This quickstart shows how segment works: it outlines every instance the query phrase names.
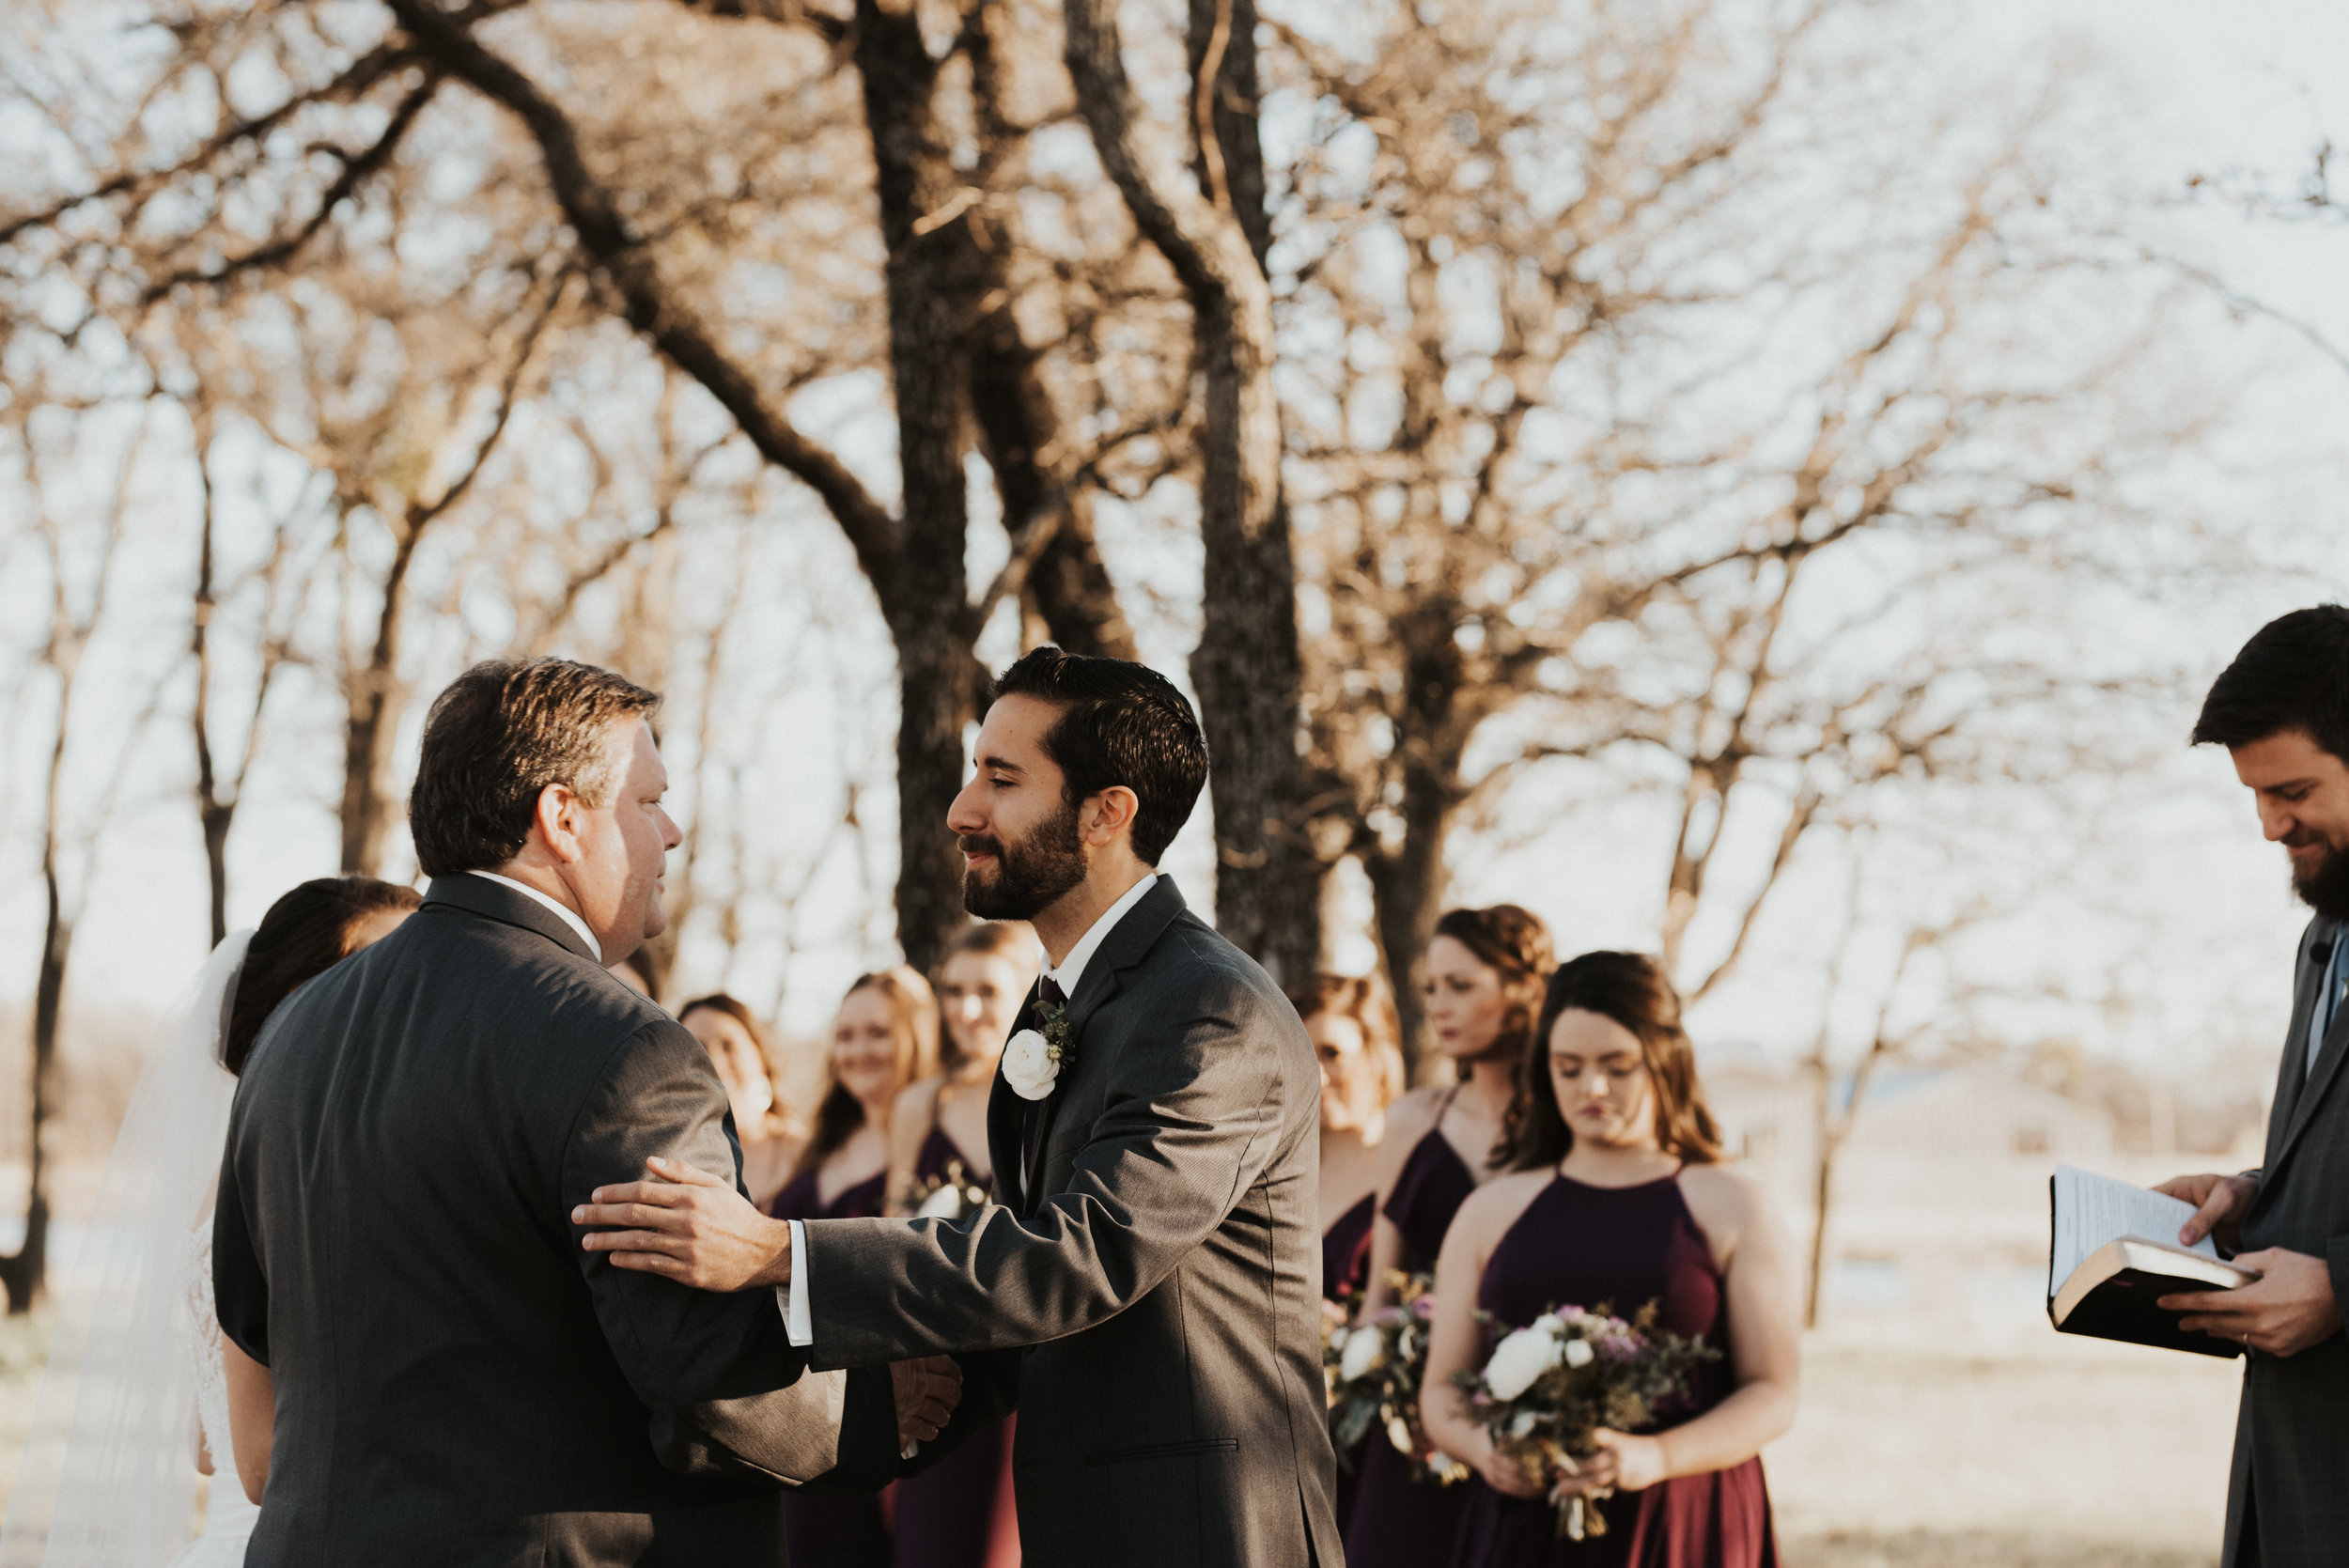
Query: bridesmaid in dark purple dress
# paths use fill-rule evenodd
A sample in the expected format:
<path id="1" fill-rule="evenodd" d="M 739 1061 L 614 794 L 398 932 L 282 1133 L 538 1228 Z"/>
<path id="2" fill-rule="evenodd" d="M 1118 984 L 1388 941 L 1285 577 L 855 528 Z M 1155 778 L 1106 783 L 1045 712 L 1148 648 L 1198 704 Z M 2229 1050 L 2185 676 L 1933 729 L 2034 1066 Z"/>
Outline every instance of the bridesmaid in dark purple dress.
<path id="1" fill-rule="evenodd" d="M 1361 1288 L 1366 1275 L 1379 1171 L 1379 1145 L 1386 1126 L 1388 1108 L 1403 1094 L 1405 1071 L 1393 1002 L 1377 976 L 1346 977 L 1325 973 L 1290 998 L 1316 1048 L 1321 1072 L 1318 1209 L 1323 1234 L 1323 1296 L 1333 1302 Z"/>
<path id="2" fill-rule="evenodd" d="M 1322 1295 L 1334 1307 L 1361 1289 L 1366 1277 L 1379 1165 L 1378 1148 L 1391 1104 L 1403 1093 L 1405 1079 L 1398 1021 L 1392 998 L 1377 976 L 1346 977 L 1324 973 L 1289 997 L 1315 1047 L 1321 1071 L 1318 1207 L 1322 1232 Z M 1360 1478 L 1361 1446 L 1339 1459 L 1335 1513 L 1341 1530 L 1351 1513 Z"/>
<path id="3" fill-rule="evenodd" d="M 891 1116 L 899 1093 L 908 1082 L 930 1070 L 937 1057 L 937 1008 L 929 986 L 917 971 L 902 966 L 858 978 L 844 998 L 833 1025 L 826 1089 L 818 1108 L 814 1134 L 792 1177 L 777 1194 L 768 1212 L 779 1219 L 864 1218 L 884 1210 Z M 787 1559 L 797 1568 L 888 1568 L 890 1549 L 886 1505 L 882 1497 L 831 1497 L 792 1494 L 783 1499 Z"/>
<path id="4" fill-rule="evenodd" d="M 941 1074 L 910 1086 L 899 1097 L 892 1126 L 891 1212 L 911 1215 L 929 1198 L 940 1214 L 936 1193 L 946 1185 L 991 1189 L 985 1114 L 1000 1058 L 1039 967 L 1039 945 L 1026 926 L 997 923 L 976 925 L 951 945 L 937 972 L 942 1028 Z M 896 1568 L 1019 1568 L 1020 1551 L 1010 1469 L 1017 1416 L 967 1436 L 957 1448 L 926 1470 L 895 1484 L 892 1560 Z"/>
<path id="5" fill-rule="evenodd" d="M 1793 1423 L 1799 1353 L 1799 1270 L 1793 1244 L 1767 1191 L 1750 1175 L 1720 1164 L 1719 1134 L 1702 1098 L 1677 999 L 1658 965 L 1636 955 L 1594 952 L 1563 965 L 1551 981 L 1503 1156 L 1510 1173 L 1492 1180 L 1464 1204 L 1444 1244 L 1422 1413 L 1431 1438 L 1478 1473 L 1468 1484 L 1452 1568 L 1776 1568 L 1778 1558 L 1759 1450 Z M 1558 1307 L 1604 1305 L 1627 1317 L 1653 1301 L 1662 1328 L 1713 1343 L 1723 1358 L 1700 1371 L 1688 1407 L 1641 1433 L 1600 1431 L 1597 1451 L 1574 1476 L 1535 1475 L 1496 1448 L 1450 1376 L 1481 1364 L 1496 1335 Z M 1554 1499 L 1571 1490 L 1595 1495 L 1607 1529 L 1578 1542 L 1558 1537 Z"/>
<path id="6" fill-rule="evenodd" d="M 1363 1313 L 1376 1311 L 1391 1298 L 1390 1274 L 1432 1271 L 1453 1217 L 1490 1170 L 1551 961 L 1551 941 L 1541 920 L 1515 905 L 1448 911 L 1439 922 L 1424 961 L 1423 997 L 1429 1033 L 1459 1076 L 1454 1088 L 1416 1090 L 1393 1106 L 1382 1145 L 1382 1161 Z M 1362 1452 L 1355 1503 L 1345 1524 L 1348 1568 L 1424 1568 L 1444 1560 L 1458 1531 L 1463 1488 L 1413 1480 L 1410 1458 L 1375 1432 Z"/>

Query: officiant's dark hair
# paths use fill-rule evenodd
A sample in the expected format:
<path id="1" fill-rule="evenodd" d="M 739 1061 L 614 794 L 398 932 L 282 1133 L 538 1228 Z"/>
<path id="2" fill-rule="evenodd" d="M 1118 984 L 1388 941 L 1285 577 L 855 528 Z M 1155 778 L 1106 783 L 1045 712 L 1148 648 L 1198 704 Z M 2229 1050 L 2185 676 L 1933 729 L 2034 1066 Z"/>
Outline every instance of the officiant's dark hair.
<path id="1" fill-rule="evenodd" d="M 1553 971 L 1505 1122 L 1495 1167 L 1509 1170 L 1543 1169 L 1558 1163 L 1572 1147 L 1573 1134 L 1561 1110 L 1548 1063 L 1550 1036 L 1561 1015 L 1572 1009 L 1591 1012 L 1611 1019 L 1638 1038 L 1654 1095 L 1656 1130 L 1660 1147 L 1688 1164 L 1714 1164 L 1721 1158 L 1721 1138 L 1699 1086 L 1692 1046 L 1681 1023 L 1681 1001 L 1667 974 L 1654 959 L 1631 953 L 1596 951 L 1572 958 Z"/>
<path id="2" fill-rule="evenodd" d="M 1133 790 L 1139 803 L 1132 831 L 1132 851 L 1143 863 L 1155 866 L 1189 818 L 1207 775 L 1209 754 L 1191 705 L 1165 676 L 1139 662 L 1072 654 L 1047 644 L 1022 657 L 997 678 L 988 702 L 1014 695 L 1034 695 L 1064 708 L 1042 740 L 1045 752 L 1064 772 L 1066 800 L 1071 806 L 1115 784 Z"/>
<path id="3" fill-rule="evenodd" d="M 267 1017 L 292 991 L 355 951 L 354 939 L 367 918 L 391 911 L 411 911 L 420 907 L 421 897 L 410 888 L 357 875 L 305 880 L 272 903 L 253 934 L 239 972 L 223 1034 L 222 1062 L 231 1074 L 238 1076 Z"/>
<path id="4" fill-rule="evenodd" d="M 656 694 L 599 667 L 568 660 L 486 660 L 468 669 L 435 699 L 426 721 L 418 769 L 410 802 L 411 830 L 420 867 L 430 877 L 490 869 L 509 862 L 525 844 L 539 796 L 549 784 L 567 784 L 592 806 L 603 805 L 615 781 L 610 733 L 615 722 L 651 714 L 661 699 Z"/>
<path id="5" fill-rule="evenodd" d="M 2322 750 L 2349 762 L 2349 609 L 2328 603 L 2286 613 L 2267 623 L 2251 637 L 2212 686 L 2192 733 L 2192 744 L 2214 743 L 2232 749 L 2293 730 L 2305 731 Z"/>

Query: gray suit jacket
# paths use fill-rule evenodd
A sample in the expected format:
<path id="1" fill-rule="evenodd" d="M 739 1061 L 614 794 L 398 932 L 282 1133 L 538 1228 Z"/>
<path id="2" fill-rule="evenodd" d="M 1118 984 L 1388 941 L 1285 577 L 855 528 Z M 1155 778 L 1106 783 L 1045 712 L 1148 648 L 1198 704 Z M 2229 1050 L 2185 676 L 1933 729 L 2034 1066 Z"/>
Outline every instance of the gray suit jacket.
<path id="1" fill-rule="evenodd" d="M 584 1253 L 567 1215 L 597 1184 L 632 1178 L 648 1154 L 739 1170 L 726 1098 L 701 1046 L 681 1026 L 601 970 L 565 922 L 525 895 L 473 876 L 434 881 L 422 908 L 393 935 L 303 986 L 273 1014 L 252 1052 L 234 1103 L 215 1220 L 214 1291 L 225 1333 L 273 1372 L 277 1410 L 268 1490 L 246 1560 L 251 1566 L 780 1564 L 782 1487 L 812 1481 L 870 1488 L 896 1470 L 894 1421 L 886 1372 L 817 1374 L 789 1343 L 770 1292 L 708 1295 Z"/>
<path id="2" fill-rule="evenodd" d="M 2349 1341 L 2338 1333 L 2295 1357 L 2279 1358 L 2254 1351 L 2248 1356 L 2232 1473 L 2224 1568 L 2327 1568 L 2349 1558 Z M 2349 928 L 2319 918 L 2303 934 L 2295 973 L 2295 1001 L 2273 1104 L 2259 1191 L 2240 1231 L 2243 1250 L 2280 1248 L 2326 1260 L 2337 1299 L 2349 1308 L 2349 1079 L 2342 1063 L 2349 1050 L 2349 1008 L 2343 1008 L 2324 1039 L 2312 1074 L 2304 1072 L 2308 1036 L 2325 963 L 2314 952 L 2349 938 Z"/>
<path id="3" fill-rule="evenodd" d="M 998 1077 L 989 1109 L 990 1149 L 1001 1200 L 970 1220 L 818 1220 L 804 1227 L 816 1366 L 845 1366 L 944 1352 L 966 1358 L 965 1425 L 1015 1400 L 1020 1416 L 1015 1467 L 1023 1556 L 1032 1568 L 1340 1568 L 1320 1358 L 1317 1062 L 1294 1009 L 1257 965 L 1187 911 L 1172 881 L 1162 878 L 1106 937 L 1067 1004 L 1076 1055 L 1047 1101 L 1024 1102 Z M 1034 1186 L 1021 1182 L 1023 1141 L 1039 1152 Z"/>

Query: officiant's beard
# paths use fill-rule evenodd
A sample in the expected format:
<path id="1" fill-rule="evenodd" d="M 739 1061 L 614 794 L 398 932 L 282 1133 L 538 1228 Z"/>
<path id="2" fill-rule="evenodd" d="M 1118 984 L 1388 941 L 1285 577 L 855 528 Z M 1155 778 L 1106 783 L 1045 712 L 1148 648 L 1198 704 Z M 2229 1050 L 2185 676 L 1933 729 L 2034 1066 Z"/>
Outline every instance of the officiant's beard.
<path id="1" fill-rule="evenodd" d="M 1082 851 L 1077 806 L 1071 803 L 1023 839 L 1007 842 L 990 835 L 963 835 L 958 842 L 964 853 L 987 853 L 995 859 L 994 873 L 985 879 L 966 870 L 963 904 L 970 914 L 984 920 L 1031 920 L 1083 881 L 1088 868 Z"/>
<path id="2" fill-rule="evenodd" d="M 2349 921 L 2349 848 L 2337 847 L 2327 844 L 2323 856 L 2312 870 L 2304 877 L 2295 870 L 2293 879 L 2295 891 L 2317 914 L 2335 921 Z"/>

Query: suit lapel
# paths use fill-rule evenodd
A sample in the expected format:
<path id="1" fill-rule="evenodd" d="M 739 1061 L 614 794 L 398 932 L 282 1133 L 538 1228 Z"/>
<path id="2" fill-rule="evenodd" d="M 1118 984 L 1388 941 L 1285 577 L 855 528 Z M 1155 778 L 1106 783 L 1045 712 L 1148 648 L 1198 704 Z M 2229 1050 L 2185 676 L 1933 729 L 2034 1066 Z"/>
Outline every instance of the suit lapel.
<path id="1" fill-rule="evenodd" d="M 988 1113 L 988 1136 L 997 1198 L 1022 1217 L 1027 1211 L 1024 1173 L 1025 1133 L 1032 1104 L 1011 1088 L 1000 1066 L 990 1092 Z M 1034 1013 L 1041 983 L 1032 986 L 1022 1006 L 1015 1031 L 1034 1027 Z"/>
<path id="2" fill-rule="evenodd" d="M 2349 1007 L 2339 1011 L 2320 1046 L 2312 1071 L 2308 1069 L 2307 1046 L 2309 1030 L 2316 1013 L 2328 963 L 2316 960 L 2312 949 L 2321 943 L 2328 945 L 2345 939 L 2341 926 L 2319 920 L 2305 933 L 2299 950 L 2299 971 L 2291 1027 L 2279 1069 L 2276 1109 L 2271 1114 L 2271 1126 L 2285 1129 L 2265 1158 L 2263 1189 L 2272 1189 L 2275 1174 L 2308 1126 L 2332 1079 L 2338 1076 L 2349 1039 Z"/>
<path id="3" fill-rule="evenodd" d="M 1161 875 L 1154 887 L 1112 929 L 1087 965 L 1066 1009 L 1069 1040 L 1075 1048 L 1076 1063 L 1068 1072 L 1082 1071 L 1090 1057 L 1081 1035 L 1087 1020 L 1124 986 L 1123 973 L 1143 962 L 1167 926 L 1185 912 L 1186 906 L 1171 878 Z M 1035 1188 L 1043 1187 L 1042 1159 L 1067 1087 L 1065 1078 L 1043 1101 L 1032 1103 L 1021 1157 L 1024 1170 L 1034 1169 Z M 1023 1178 L 1020 1214 L 1032 1214 L 1036 1203 Z"/>

